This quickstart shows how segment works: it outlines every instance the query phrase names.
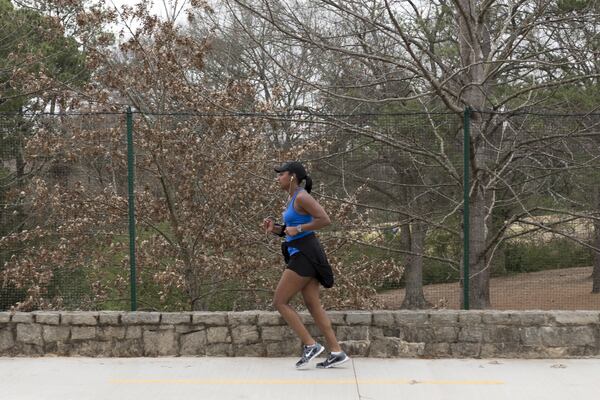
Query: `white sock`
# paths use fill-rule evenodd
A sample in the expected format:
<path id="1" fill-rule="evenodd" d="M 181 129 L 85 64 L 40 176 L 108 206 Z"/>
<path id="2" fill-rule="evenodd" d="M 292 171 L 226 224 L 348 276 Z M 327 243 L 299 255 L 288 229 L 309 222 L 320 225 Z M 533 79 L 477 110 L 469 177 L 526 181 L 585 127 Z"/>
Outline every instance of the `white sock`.
<path id="1" fill-rule="evenodd" d="M 342 354 L 343 352 L 344 351 L 340 351 L 338 352 L 331 352 L 331 354 L 336 356 Z"/>

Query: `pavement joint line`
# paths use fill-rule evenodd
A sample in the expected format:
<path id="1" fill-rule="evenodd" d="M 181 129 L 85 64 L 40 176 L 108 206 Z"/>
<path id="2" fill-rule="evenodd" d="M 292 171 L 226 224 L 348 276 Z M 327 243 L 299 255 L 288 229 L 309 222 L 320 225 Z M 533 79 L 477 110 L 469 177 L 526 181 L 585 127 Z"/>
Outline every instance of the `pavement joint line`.
<path id="1" fill-rule="evenodd" d="M 149 379 L 137 378 L 135 379 L 110 379 L 108 383 L 118 385 L 221 385 L 303 385 L 307 384 L 320 385 L 345 385 L 349 384 L 360 385 L 502 385 L 506 382 L 497 380 L 426 380 L 404 379 L 300 379 L 163 379 Z"/>
<path id="2" fill-rule="evenodd" d="M 363 397 L 361 396 L 360 389 L 360 385 L 358 382 L 359 380 L 356 371 L 356 367 L 354 361 L 354 359 L 351 359 L 352 366 L 354 375 L 354 379 L 356 384 L 356 388 L 358 397 L 358 399 L 362 399 Z"/>

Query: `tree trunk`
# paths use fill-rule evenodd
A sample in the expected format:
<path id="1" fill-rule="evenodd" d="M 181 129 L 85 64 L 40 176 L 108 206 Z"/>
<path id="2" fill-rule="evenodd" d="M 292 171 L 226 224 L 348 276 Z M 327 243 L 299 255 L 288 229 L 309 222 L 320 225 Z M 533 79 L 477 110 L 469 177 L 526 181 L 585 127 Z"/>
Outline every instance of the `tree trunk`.
<path id="1" fill-rule="evenodd" d="M 596 250 L 593 257 L 594 263 L 592 277 L 593 282 L 592 293 L 600 293 L 600 251 Z M 600 221 L 594 219 L 594 240 L 593 245 L 596 249 L 600 249 Z M 596 186 L 595 193 L 596 207 L 597 211 L 600 211 L 600 188 Z"/>
<path id="2" fill-rule="evenodd" d="M 184 277 L 186 286 L 186 290 L 190 300 L 191 300 L 191 311 L 208 311 L 208 294 L 202 291 L 201 284 L 204 281 L 198 267 L 195 268 L 190 255 L 184 249 L 183 254 L 185 268 L 184 271 Z M 211 290 L 210 286 L 206 289 L 209 291 Z"/>
<path id="3" fill-rule="evenodd" d="M 486 197 L 482 187 L 476 184 L 475 192 L 471 198 L 470 209 L 470 235 L 469 245 L 470 249 L 469 256 L 469 303 L 471 309 L 484 309 L 490 307 L 490 295 L 489 286 L 490 270 L 486 266 L 487 262 L 486 241 L 486 227 L 485 223 L 486 207 Z"/>
<path id="4" fill-rule="evenodd" d="M 486 267 L 488 255 L 486 250 L 487 244 L 486 214 L 491 206 L 490 197 L 485 188 L 485 184 L 489 177 L 487 176 L 489 157 L 485 150 L 486 141 L 481 139 L 484 134 L 481 116 L 474 112 L 471 122 L 471 142 L 463 144 L 471 146 L 471 163 L 470 167 L 472 180 L 470 203 L 470 240 L 469 245 L 470 291 L 469 296 L 470 308 L 479 309 L 490 307 L 489 284 L 490 271 Z M 486 98 L 490 93 L 490 86 L 486 79 L 486 60 L 490 50 L 490 38 L 489 33 L 485 27 L 485 21 L 478 13 L 478 1 L 472 0 L 457 0 L 456 18 L 460 33 L 459 38 L 459 45 L 461 61 L 464 71 L 462 75 L 462 102 L 476 110 L 485 110 Z"/>
<path id="5" fill-rule="evenodd" d="M 427 230 L 426 224 L 420 223 L 412 223 L 412 230 L 410 223 L 401 227 L 401 237 L 403 248 L 409 250 L 411 254 L 406 257 L 405 275 L 406 283 L 405 296 L 401 308 L 404 309 L 420 309 L 427 308 L 431 306 L 425 298 L 423 290 L 423 254 L 425 238 Z"/>
<path id="6" fill-rule="evenodd" d="M 208 309 L 206 298 L 202 296 L 199 289 L 195 283 L 188 283 L 188 295 L 191 300 L 192 298 L 191 305 L 191 311 L 207 311 Z M 190 278 L 185 278 L 188 279 Z"/>
<path id="7" fill-rule="evenodd" d="M 594 263 L 592 275 L 592 279 L 593 283 L 592 288 L 592 293 L 600 293 L 600 251 L 596 250 L 593 257 Z M 594 247 L 598 249 L 600 246 L 600 223 L 596 222 L 594 224 Z"/>

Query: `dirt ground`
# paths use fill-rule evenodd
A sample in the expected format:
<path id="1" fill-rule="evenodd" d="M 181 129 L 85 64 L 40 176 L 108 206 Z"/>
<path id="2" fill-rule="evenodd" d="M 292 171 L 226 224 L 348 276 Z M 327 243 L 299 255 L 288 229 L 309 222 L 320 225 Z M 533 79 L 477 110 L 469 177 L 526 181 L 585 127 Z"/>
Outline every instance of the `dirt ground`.
<path id="1" fill-rule="evenodd" d="M 558 269 L 539 272 L 526 273 L 503 277 L 492 278 L 490 290 L 492 309 L 507 310 L 600 310 L 600 293 L 591 294 L 592 284 L 591 276 L 593 267 L 580 267 L 578 268 Z M 424 287 L 425 296 L 434 308 L 440 308 L 459 309 L 462 289 L 458 283 L 428 285 Z M 404 297 L 404 289 L 385 291 L 378 296 L 386 309 L 399 309 Z"/>

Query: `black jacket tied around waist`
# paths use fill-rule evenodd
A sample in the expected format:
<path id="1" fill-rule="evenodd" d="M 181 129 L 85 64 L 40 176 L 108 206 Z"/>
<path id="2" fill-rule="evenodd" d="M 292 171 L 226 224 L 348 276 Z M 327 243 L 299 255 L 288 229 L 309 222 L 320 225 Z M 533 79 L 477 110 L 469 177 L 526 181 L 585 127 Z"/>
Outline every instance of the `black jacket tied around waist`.
<path id="1" fill-rule="evenodd" d="M 288 264 L 290 257 L 288 247 L 293 247 L 299 250 L 300 253 L 306 257 L 313 266 L 317 272 L 317 278 L 321 284 L 326 288 L 331 288 L 334 283 L 334 278 L 332 270 L 320 242 L 314 233 L 308 235 L 290 242 L 286 241 L 282 242 L 282 253 L 286 264 Z"/>

